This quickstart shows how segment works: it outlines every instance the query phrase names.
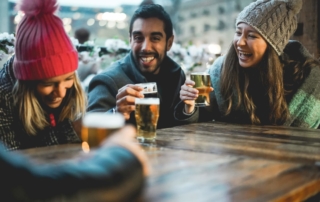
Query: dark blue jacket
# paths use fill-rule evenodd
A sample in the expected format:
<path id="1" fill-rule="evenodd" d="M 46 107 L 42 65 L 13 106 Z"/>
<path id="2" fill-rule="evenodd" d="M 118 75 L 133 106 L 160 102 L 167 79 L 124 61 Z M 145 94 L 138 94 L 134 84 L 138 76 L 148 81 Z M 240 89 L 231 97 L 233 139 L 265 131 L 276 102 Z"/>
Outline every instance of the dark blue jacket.
<path id="1" fill-rule="evenodd" d="M 7 183 L 0 189 L 1 201 L 46 201 L 46 199 L 57 199 L 53 201 L 64 201 L 63 198 L 72 201 L 133 201 L 142 190 L 144 182 L 144 178 L 142 170 L 142 165 L 132 153 L 120 146 L 106 147 L 102 147 L 82 158 L 69 160 L 55 164 L 36 164 L 23 155 L 23 150 L 7 152 L 0 142 L 0 180 Z"/>

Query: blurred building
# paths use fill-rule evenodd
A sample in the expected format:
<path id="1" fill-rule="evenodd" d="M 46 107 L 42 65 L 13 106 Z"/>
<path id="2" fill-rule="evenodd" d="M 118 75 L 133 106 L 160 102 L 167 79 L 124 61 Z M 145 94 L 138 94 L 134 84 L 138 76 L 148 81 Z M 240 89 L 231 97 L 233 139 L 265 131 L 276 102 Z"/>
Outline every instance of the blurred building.
<path id="1" fill-rule="evenodd" d="M 118 38 L 127 41 L 129 40 L 129 36 L 128 32 L 129 28 L 129 22 L 132 15 L 138 6 L 130 5 L 121 5 L 120 7 L 112 8 L 92 8 L 82 7 L 64 6 L 60 6 L 59 12 L 57 14 L 63 21 L 65 29 L 70 36 L 74 36 L 74 31 L 80 28 L 85 28 L 90 30 L 90 38 L 89 40 L 93 41 L 98 45 L 104 45 L 105 40 L 109 38 Z M 9 1 L 9 32 L 12 33 L 15 31 L 17 23 L 19 22 L 22 16 L 22 13 L 18 13 L 15 9 L 15 3 Z"/>
<path id="2" fill-rule="evenodd" d="M 292 39 L 300 41 L 309 51 L 310 53 L 320 60 L 320 1 L 318 0 L 304 0 L 302 10 L 301 10 L 299 15 L 298 16 L 298 27 L 296 31 L 292 37 Z"/>
<path id="3" fill-rule="evenodd" d="M 145 0 L 141 1 L 142 4 L 155 3 L 161 4 L 170 15 L 174 25 L 175 38 L 175 42 L 179 43 L 185 47 L 191 45 L 199 45 L 207 44 L 215 47 L 219 47 L 224 54 L 229 47 L 235 31 L 235 20 L 239 12 L 247 5 L 256 0 Z M 66 30 L 70 36 L 74 36 L 74 31 L 79 28 L 85 28 L 91 31 L 90 40 L 94 40 L 97 45 L 103 45 L 106 39 L 111 38 L 118 38 L 128 42 L 129 40 L 128 30 L 131 17 L 139 5 L 121 5 L 120 7 L 114 8 L 93 8 L 83 7 L 61 6 L 58 14 L 63 20 Z M 301 41 L 315 56 L 320 57 L 320 42 L 319 38 L 320 28 L 320 0 L 304 0 L 303 9 L 298 17 L 299 21 L 298 30 L 292 38 Z M 14 8 L 16 4 L 7 0 L 0 0 L 0 16 L 9 16 L 9 21 L 5 20 L 6 17 L 2 17 L 3 20 L 0 27 L 1 32 L 8 30 L 9 33 L 14 33 L 17 23 L 21 18 L 22 14 L 17 12 Z M 7 13 L 4 9 L 8 10 Z"/>
<path id="4" fill-rule="evenodd" d="M 221 46 L 222 53 L 226 51 L 229 47 L 235 31 L 235 21 L 237 16 L 242 9 L 250 3 L 256 0 L 196 0 L 198 1 L 190 0 L 182 0 L 178 10 L 176 21 L 175 31 L 176 35 L 176 41 L 181 44 L 185 46 L 192 44 L 194 45 L 209 44 L 213 44 Z"/>
<path id="5" fill-rule="evenodd" d="M 0 0 L 0 17 L 1 21 L 0 26 L 0 33 L 3 32 L 8 32 L 9 28 L 9 24 L 8 15 L 9 8 L 8 5 L 9 7 L 7 0 Z"/>

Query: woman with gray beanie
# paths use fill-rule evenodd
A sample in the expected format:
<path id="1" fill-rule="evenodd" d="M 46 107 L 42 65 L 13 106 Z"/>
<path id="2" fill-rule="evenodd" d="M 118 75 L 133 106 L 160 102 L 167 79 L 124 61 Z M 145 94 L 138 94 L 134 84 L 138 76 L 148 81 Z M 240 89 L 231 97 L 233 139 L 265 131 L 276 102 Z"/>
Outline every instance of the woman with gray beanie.
<path id="1" fill-rule="evenodd" d="M 258 0 L 245 7 L 236 20 L 236 30 L 232 45 L 226 55 L 217 59 L 209 70 L 213 89 L 210 96 L 212 106 L 205 108 L 196 108 L 194 102 L 198 95 L 198 91 L 192 87 L 195 82 L 187 80 L 181 88 L 180 95 L 182 102 L 177 105 L 175 115 L 177 119 L 187 123 L 192 122 L 212 120 L 240 123 L 276 125 L 281 125 L 311 128 L 318 128 L 320 124 L 320 63 L 297 41 L 289 41 L 290 36 L 295 32 L 297 25 L 297 16 L 302 6 L 302 0 Z"/>

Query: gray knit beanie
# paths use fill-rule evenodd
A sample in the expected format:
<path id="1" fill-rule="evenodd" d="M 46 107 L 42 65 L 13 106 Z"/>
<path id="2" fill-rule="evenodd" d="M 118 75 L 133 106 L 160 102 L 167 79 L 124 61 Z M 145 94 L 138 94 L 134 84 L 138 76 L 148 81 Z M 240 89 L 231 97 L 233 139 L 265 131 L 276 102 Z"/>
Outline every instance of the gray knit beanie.
<path id="1" fill-rule="evenodd" d="M 241 11 L 236 20 L 236 25 L 242 22 L 246 23 L 256 29 L 275 50 L 279 56 L 281 55 L 292 34 L 294 33 L 297 27 L 297 19 L 296 15 L 300 12 L 302 5 L 302 0 L 257 0 L 246 7 Z"/>

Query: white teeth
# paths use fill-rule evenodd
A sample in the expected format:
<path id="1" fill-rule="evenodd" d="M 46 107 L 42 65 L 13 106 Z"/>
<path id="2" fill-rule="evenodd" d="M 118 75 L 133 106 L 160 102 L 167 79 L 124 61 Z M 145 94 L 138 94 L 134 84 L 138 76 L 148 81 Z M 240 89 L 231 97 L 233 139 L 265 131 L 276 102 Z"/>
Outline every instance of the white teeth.
<path id="1" fill-rule="evenodd" d="M 155 58 L 153 57 L 141 57 L 141 60 L 145 62 L 149 62 L 153 60 Z"/>
<path id="2" fill-rule="evenodd" d="M 248 56 L 252 54 L 250 53 L 244 52 L 240 52 L 238 53 L 246 56 Z"/>

